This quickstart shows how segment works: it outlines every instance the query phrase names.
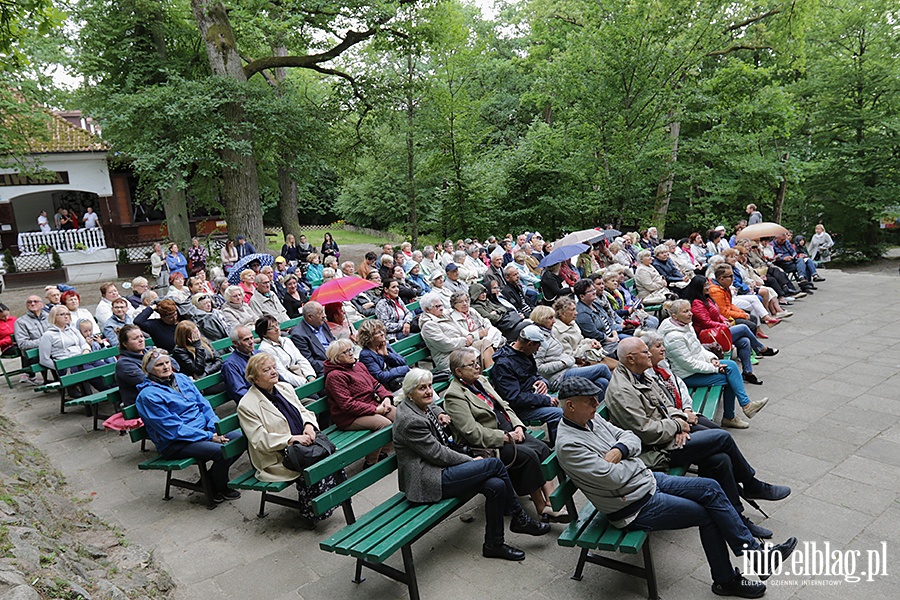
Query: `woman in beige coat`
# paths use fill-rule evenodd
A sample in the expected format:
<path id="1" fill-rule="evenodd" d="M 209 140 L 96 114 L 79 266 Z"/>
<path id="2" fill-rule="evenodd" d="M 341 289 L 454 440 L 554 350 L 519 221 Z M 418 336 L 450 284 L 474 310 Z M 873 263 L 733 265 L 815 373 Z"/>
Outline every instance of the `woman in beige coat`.
<path id="1" fill-rule="evenodd" d="M 251 462 L 256 469 L 257 480 L 269 482 L 296 481 L 299 494 L 299 508 L 302 522 L 308 527 L 313 527 L 317 521 L 330 517 L 332 510 L 320 516 L 312 511 L 311 500 L 337 484 L 331 476 L 309 487 L 300 479 L 301 473 L 286 468 L 283 463 L 285 449 L 292 444 L 311 445 L 319 432 L 316 416 L 299 401 L 290 385 L 280 381 L 275 359 L 271 355 L 259 353 L 251 357 L 246 368 L 246 378 L 252 385 L 239 404 L 237 412 L 242 429 L 247 440 Z"/>

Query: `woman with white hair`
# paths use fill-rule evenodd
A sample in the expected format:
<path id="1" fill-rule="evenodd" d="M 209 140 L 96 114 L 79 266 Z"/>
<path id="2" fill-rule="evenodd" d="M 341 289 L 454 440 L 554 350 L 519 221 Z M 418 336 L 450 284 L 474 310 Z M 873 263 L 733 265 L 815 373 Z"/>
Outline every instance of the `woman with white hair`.
<path id="1" fill-rule="evenodd" d="M 518 561 L 524 559 L 525 553 L 504 543 L 504 514 L 512 514 L 511 531 L 536 536 L 546 534 L 550 529 L 549 524 L 539 523 L 530 518 L 518 502 L 514 488 L 504 464 L 499 458 L 491 457 L 476 460 L 451 446 L 451 437 L 447 431 L 452 419 L 440 408 L 433 404 L 432 374 L 416 367 L 403 378 L 403 389 L 407 400 L 398 407 L 393 433 L 398 463 L 398 486 L 412 502 L 433 502 L 477 492 L 485 496 L 486 524 L 482 554 L 486 557 Z"/>
<path id="2" fill-rule="evenodd" d="M 229 286 L 225 291 L 225 299 L 226 301 L 221 310 L 224 320 L 230 331 L 238 326 L 246 326 L 252 328 L 258 316 L 249 306 L 244 300 L 245 294 L 244 290 L 238 286 Z"/>
<path id="3" fill-rule="evenodd" d="M 646 304 L 657 304 L 663 302 L 672 294 L 669 290 L 666 280 L 661 276 L 657 269 L 652 266 L 653 256 L 651 250 L 641 250 L 638 254 L 638 261 L 639 265 L 635 271 L 635 285 L 639 298 Z"/>
<path id="4" fill-rule="evenodd" d="M 481 336 L 479 331 L 469 332 L 467 328 L 459 325 L 445 309 L 441 298 L 437 293 L 433 292 L 424 296 L 420 301 L 420 306 L 423 311 L 419 318 L 422 339 L 431 352 L 435 370 L 449 370 L 449 356 L 452 351 L 459 348 L 472 347 L 478 352 L 482 360 L 487 359 L 492 366 L 493 347 L 490 339 Z M 460 302 L 460 294 L 454 294 L 453 298 Z"/>

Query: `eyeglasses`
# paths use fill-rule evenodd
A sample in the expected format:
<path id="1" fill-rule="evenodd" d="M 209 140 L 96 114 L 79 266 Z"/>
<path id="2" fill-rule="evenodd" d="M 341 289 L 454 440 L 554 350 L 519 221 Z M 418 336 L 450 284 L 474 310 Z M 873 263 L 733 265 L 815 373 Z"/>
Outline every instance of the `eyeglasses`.
<path id="1" fill-rule="evenodd" d="M 470 369 L 476 369 L 480 368 L 480 362 L 476 360 L 476 361 L 462 365 L 461 364 L 461 368 Z"/>
<path id="2" fill-rule="evenodd" d="M 158 348 L 160 349 L 155 349 L 150 351 L 149 353 L 152 359 L 153 358 L 157 358 L 163 356 L 167 356 L 170 354 L 164 349 Z"/>
<path id="3" fill-rule="evenodd" d="M 41 302 L 40 300 L 28 300 L 27 299 L 26 304 L 35 304 Z"/>
<path id="4" fill-rule="evenodd" d="M 346 350 L 339 353 L 339 355 L 350 355 L 352 356 L 354 352 L 354 349 L 351 347 Z"/>

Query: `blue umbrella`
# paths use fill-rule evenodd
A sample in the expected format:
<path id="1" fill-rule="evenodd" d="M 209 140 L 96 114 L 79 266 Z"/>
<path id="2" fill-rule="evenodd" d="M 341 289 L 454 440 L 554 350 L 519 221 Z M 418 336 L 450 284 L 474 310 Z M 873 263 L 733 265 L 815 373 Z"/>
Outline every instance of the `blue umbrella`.
<path id="1" fill-rule="evenodd" d="M 257 253 L 254 254 L 250 254 L 240 259 L 231 269 L 228 276 L 228 280 L 231 285 L 237 285 L 240 281 L 240 274 L 249 264 L 255 260 L 259 261 L 262 266 L 274 266 L 274 258 L 271 254 Z"/>
<path id="2" fill-rule="evenodd" d="M 539 268 L 545 268 L 563 262 L 588 250 L 589 246 L 585 244 L 573 244 L 553 249 L 539 264 Z"/>

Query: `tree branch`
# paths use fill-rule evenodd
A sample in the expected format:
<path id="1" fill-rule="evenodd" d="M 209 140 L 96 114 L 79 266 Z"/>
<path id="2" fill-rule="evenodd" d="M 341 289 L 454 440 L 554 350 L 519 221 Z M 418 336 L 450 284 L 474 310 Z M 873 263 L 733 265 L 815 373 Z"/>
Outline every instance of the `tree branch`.
<path id="1" fill-rule="evenodd" d="M 278 82 L 270 75 L 262 71 L 261 74 L 268 84 L 269 83 L 271 87 L 278 88 Z M 253 61 L 243 54 L 239 53 L 240 58 L 247 64 L 251 64 Z"/>
<path id="2" fill-rule="evenodd" d="M 744 50 L 772 50 L 772 46 L 752 46 L 736 44 L 721 50 L 711 51 L 706 54 L 706 56 L 719 56 L 728 54 L 732 52 Z"/>
<path id="3" fill-rule="evenodd" d="M 782 12 L 782 8 L 779 7 L 758 15 L 748 18 L 743 21 L 733 24 L 726 28 L 723 32 L 724 33 L 740 29 L 746 26 L 762 20 L 768 17 Z"/>
<path id="4" fill-rule="evenodd" d="M 299 56 L 270 56 L 253 61 L 244 67 L 245 76 L 249 79 L 255 74 L 265 69 L 295 67 L 314 69 L 320 63 L 330 61 L 351 47 L 377 34 L 378 29 L 369 29 L 361 32 L 350 30 L 342 41 L 330 49 L 322 53 Z"/>
<path id="5" fill-rule="evenodd" d="M 578 27 L 584 27 L 584 25 L 576 20 L 575 18 L 557 14 L 552 15 L 553 18 Z"/>

